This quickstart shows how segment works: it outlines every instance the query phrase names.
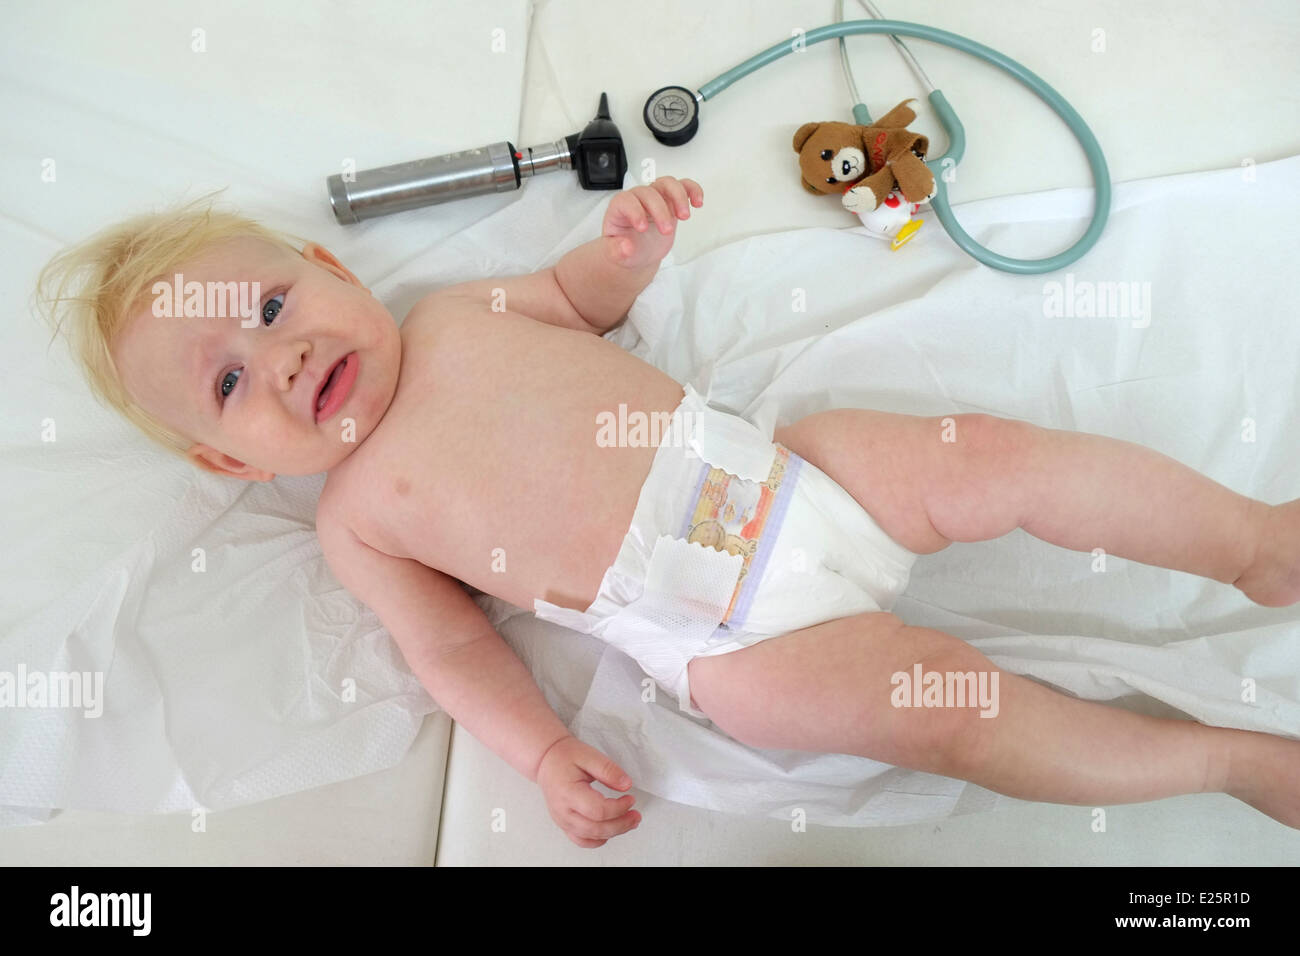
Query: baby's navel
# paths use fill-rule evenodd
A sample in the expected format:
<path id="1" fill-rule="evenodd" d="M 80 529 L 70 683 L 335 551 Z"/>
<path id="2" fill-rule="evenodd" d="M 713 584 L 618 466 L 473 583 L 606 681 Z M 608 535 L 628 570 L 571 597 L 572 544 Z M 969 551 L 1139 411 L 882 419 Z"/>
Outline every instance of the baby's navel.
<path id="1" fill-rule="evenodd" d="M 407 495 L 410 489 L 410 483 L 408 479 L 404 477 L 399 477 L 396 482 L 395 489 L 398 496 L 403 496 Z"/>

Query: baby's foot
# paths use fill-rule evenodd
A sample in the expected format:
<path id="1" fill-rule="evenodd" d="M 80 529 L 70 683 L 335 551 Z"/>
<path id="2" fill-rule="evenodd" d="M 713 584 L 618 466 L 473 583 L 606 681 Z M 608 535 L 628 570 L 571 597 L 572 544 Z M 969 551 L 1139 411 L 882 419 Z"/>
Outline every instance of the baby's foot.
<path id="1" fill-rule="evenodd" d="M 1253 565 L 1233 583 L 1254 602 L 1263 606 L 1284 607 L 1300 601 L 1300 499 L 1288 503 L 1271 507 L 1266 515 L 1258 551 Z"/>
<path id="2" fill-rule="evenodd" d="M 1265 733 L 1253 733 L 1232 751 L 1224 791 L 1288 826 L 1300 829 L 1300 741 Z"/>

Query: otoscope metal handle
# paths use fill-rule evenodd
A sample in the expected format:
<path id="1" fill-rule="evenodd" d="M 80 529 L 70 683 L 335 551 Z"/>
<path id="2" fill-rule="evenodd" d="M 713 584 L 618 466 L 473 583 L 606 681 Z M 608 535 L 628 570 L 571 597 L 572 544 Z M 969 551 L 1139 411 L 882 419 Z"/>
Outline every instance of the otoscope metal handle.
<path id="1" fill-rule="evenodd" d="M 513 145 L 504 141 L 483 147 L 362 171 L 347 179 L 339 173 L 327 178 L 329 196 L 337 222 L 350 225 L 363 220 L 481 194 L 518 189 L 521 180 Z"/>

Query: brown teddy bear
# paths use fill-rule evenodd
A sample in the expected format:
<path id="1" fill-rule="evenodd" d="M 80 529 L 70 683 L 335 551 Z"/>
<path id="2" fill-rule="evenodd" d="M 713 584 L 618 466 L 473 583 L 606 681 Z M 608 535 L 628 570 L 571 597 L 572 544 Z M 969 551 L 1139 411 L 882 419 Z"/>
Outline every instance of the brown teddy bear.
<path id="1" fill-rule="evenodd" d="M 793 137 L 793 149 L 798 154 L 804 188 L 816 194 L 843 193 L 844 208 L 860 213 L 875 210 L 896 186 L 908 203 L 926 202 L 938 192 L 934 177 L 923 161 L 929 139 L 906 128 L 917 116 L 905 100 L 872 124 L 865 126 L 831 121 L 806 123 L 799 128 Z"/>

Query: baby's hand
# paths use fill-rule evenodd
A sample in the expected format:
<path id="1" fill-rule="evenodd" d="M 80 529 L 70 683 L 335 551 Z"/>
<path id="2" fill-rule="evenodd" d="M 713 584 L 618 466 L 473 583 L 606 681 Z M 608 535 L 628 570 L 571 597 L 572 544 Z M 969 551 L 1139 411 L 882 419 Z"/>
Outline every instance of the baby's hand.
<path id="1" fill-rule="evenodd" d="M 703 189 L 691 179 L 679 180 L 665 175 L 648 186 L 635 187 L 621 192 L 611 200 L 604 219 L 603 236 L 613 239 L 609 244 L 613 261 L 626 268 L 637 269 L 659 262 L 670 250 L 673 242 L 676 218 L 689 219 L 691 205 L 703 207 Z M 650 231 L 649 222 L 656 223 L 656 229 Z"/>
<path id="2" fill-rule="evenodd" d="M 611 759 L 572 736 L 560 740 L 547 751 L 538 770 L 537 781 L 543 792 L 552 818 L 575 844 L 584 848 L 600 847 L 611 837 L 628 831 L 640 824 L 641 814 L 630 811 L 635 799 L 630 793 L 618 798 L 606 798 L 589 785 L 596 780 L 612 789 L 623 790 L 631 786 L 631 781 Z"/>

